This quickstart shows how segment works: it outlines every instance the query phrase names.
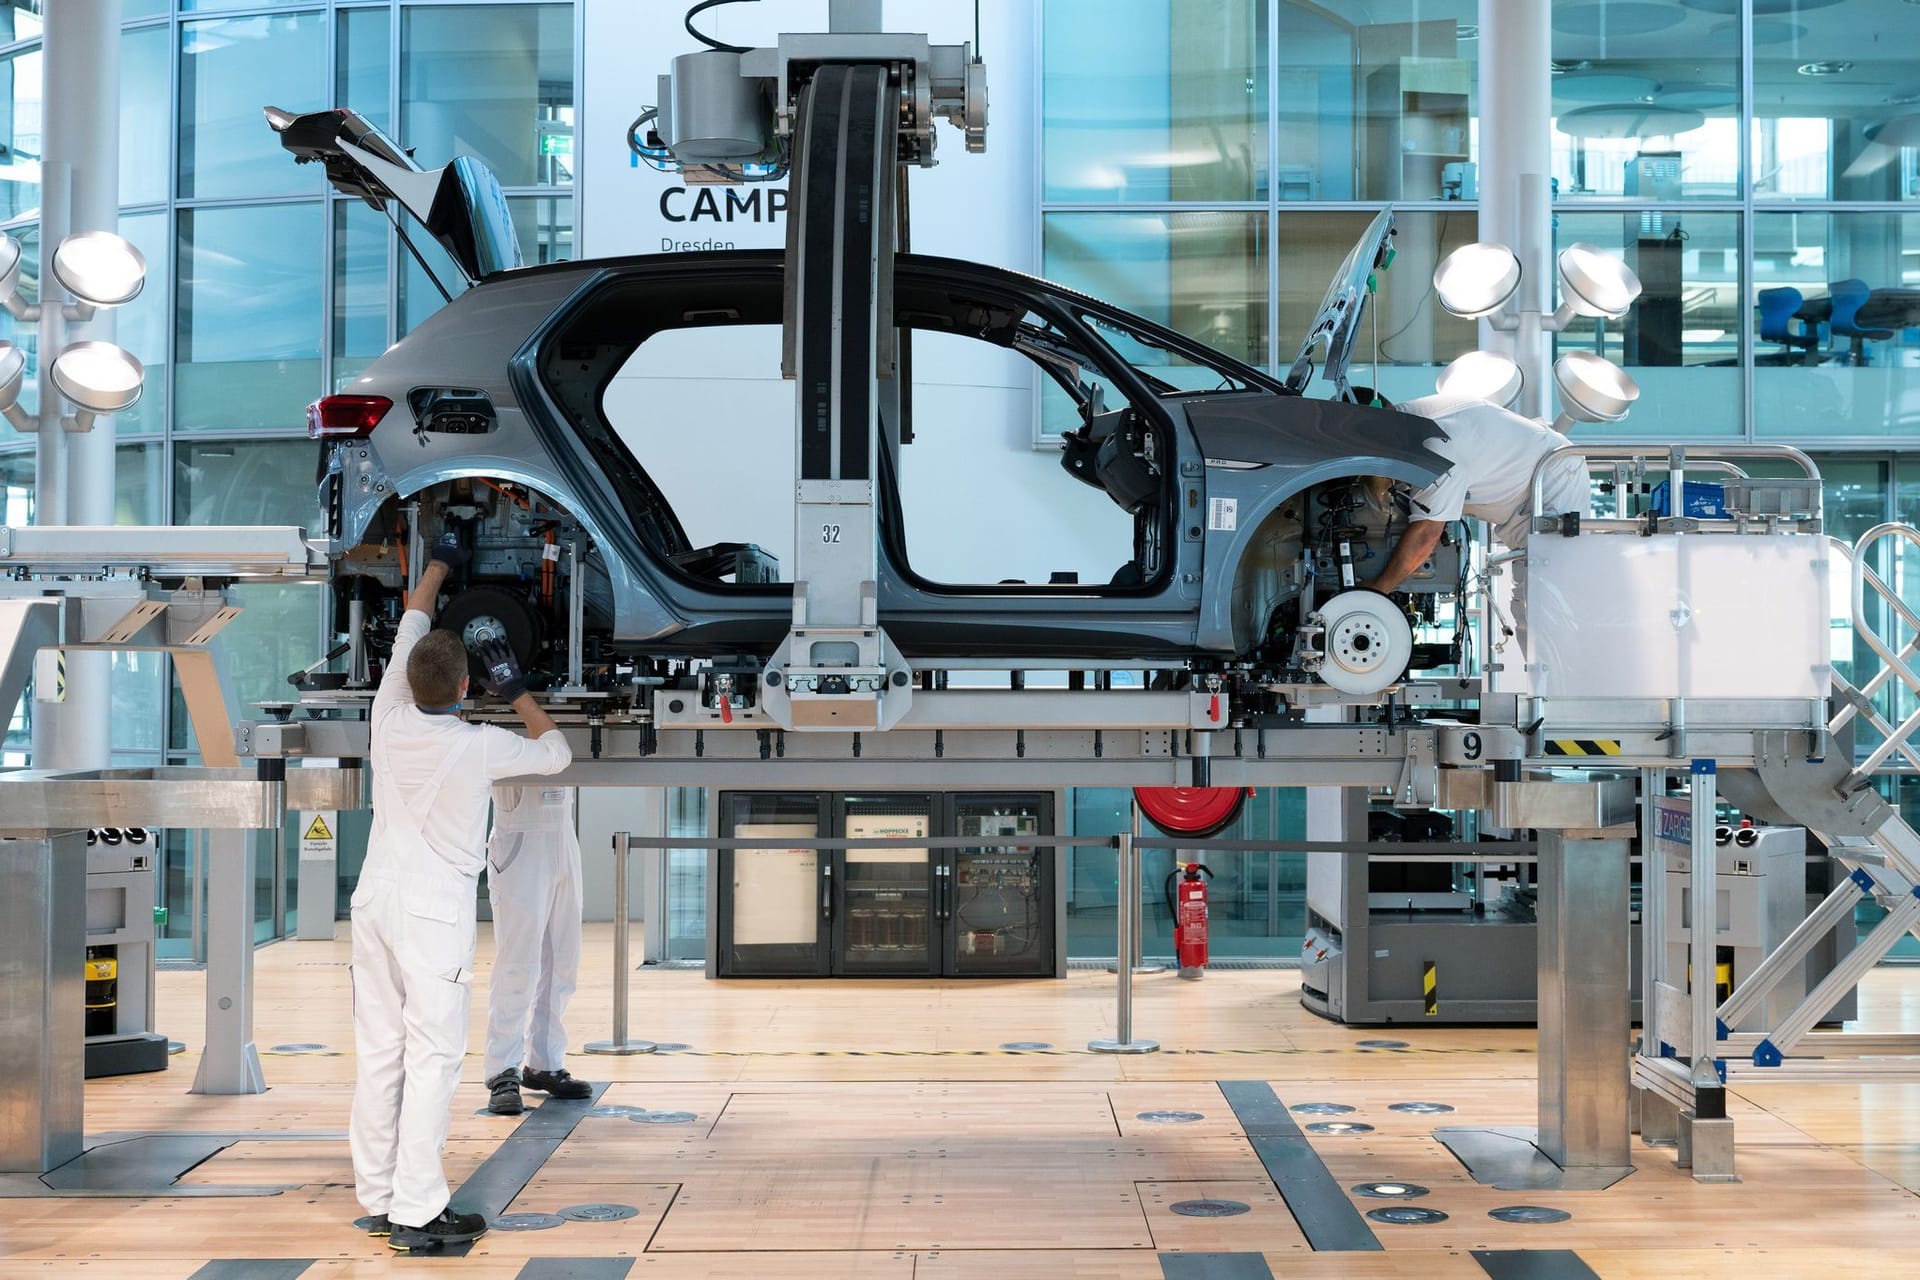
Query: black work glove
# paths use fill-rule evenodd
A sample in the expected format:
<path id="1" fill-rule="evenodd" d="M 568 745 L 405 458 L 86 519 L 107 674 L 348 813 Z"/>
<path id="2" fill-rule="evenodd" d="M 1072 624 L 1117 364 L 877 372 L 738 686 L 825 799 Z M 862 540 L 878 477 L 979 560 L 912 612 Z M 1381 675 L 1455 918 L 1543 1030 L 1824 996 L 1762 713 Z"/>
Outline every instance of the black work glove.
<path id="1" fill-rule="evenodd" d="M 523 673 L 511 648 L 504 640 L 494 639 L 478 645 L 476 652 L 486 669 L 482 679 L 483 687 L 490 693 L 510 703 L 516 700 L 527 691 Z"/>
<path id="2" fill-rule="evenodd" d="M 461 541 L 456 531 L 449 529 L 440 536 L 433 544 L 430 555 L 430 562 L 438 562 L 447 566 L 449 570 L 457 569 L 467 564 L 472 559 L 472 553 Z"/>

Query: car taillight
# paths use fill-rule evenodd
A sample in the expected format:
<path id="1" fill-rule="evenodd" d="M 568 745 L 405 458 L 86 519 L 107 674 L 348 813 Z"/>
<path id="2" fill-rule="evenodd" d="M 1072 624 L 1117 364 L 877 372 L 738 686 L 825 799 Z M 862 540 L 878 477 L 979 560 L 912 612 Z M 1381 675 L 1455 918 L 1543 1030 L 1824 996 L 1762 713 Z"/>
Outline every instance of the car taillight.
<path id="1" fill-rule="evenodd" d="M 340 438 L 364 439 L 369 436 L 392 407 L 392 401 L 384 396 L 331 395 L 314 402 L 307 409 L 307 431 L 311 439 Z"/>

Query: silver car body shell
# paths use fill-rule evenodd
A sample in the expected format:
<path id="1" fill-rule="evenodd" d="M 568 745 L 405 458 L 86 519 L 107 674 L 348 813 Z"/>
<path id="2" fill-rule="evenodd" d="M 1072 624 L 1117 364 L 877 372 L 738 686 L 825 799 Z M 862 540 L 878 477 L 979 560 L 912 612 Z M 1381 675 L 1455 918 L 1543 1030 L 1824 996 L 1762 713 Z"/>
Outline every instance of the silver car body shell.
<path id="1" fill-rule="evenodd" d="M 792 613 L 790 587 L 705 589 L 655 565 L 622 515 L 621 498 L 575 442 L 570 460 L 553 456 L 573 432 L 533 372 L 533 350 L 553 318 L 612 273 L 660 268 L 657 261 L 635 260 L 566 264 L 496 275 L 462 295 L 400 341 L 342 391 L 388 396 L 395 404 L 367 441 L 345 453 L 339 551 L 356 547 L 383 501 L 472 476 L 519 483 L 545 494 L 572 513 L 592 539 L 606 573 L 614 641 L 679 649 L 716 620 L 777 636 Z M 1264 520 L 1291 496 L 1320 481 L 1376 473 L 1423 486 L 1440 473 L 1445 462 L 1423 446 L 1440 429 L 1426 420 L 1359 406 L 1256 391 L 1213 396 L 1173 395 L 1158 401 L 1176 437 L 1174 481 L 1199 492 L 1181 503 L 1171 538 L 1172 578 L 1160 591 L 1136 594 L 930 587 L 896 564 L 882 541 L 878 588 L 881 620 L 912 658 L 916 636 L 939 635 L 941 649 L 1044 657 L 1233 655 L 1248 642 L 1234 633 L 1231 604 L 1234 567 Z M 485 436 L 417 433 L 407 406 L 409 392 L 422 386 L 482 389 L 495 405 L 496 428 Z M 1239 512 L 1234 528 L 1207 529 L 1208 499 L 1232 498 Z M 1071 292 L 1004 271 L 1008 290 Z M 729 639 L 721 649 L 758 648 Z"/>

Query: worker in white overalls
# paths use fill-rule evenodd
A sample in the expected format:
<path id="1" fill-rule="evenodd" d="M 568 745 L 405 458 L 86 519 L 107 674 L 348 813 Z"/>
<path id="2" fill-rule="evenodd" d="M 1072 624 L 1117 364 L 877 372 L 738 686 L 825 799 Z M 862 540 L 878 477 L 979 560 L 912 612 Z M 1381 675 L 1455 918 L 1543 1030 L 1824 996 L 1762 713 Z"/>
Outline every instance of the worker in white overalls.
<path id="1" fill-rule="evenodd" d="M 1450 467 L 1430 485 L 1410 495 L 1410 523 L 1379 574 L 1367 585 L 1385 594 L 1394 591 L 1432 555 L 1448 523 L 1470 515 L 1490 525 L 1495 539 L 1510 551 L 1523 551 L 1530 533 L 1533 473 L 1543 457 L 1570 442 L 1566 437 L 1540 423 L 1483 400 L 1435 395 L 1392 406 L 1400 412 L 1430 418 L 1444 430 L 1446 438 L 1427 440 L 1427 447 L 1448 461 Z M 1589 512 L 1591 496 L 1584 460 L 1571 454 L 1550 464 L 1543 483 L 1543 513 Z M 1527 650 L 1524 558 L 1511 563 L 1513 578 L 1512 606 L 1515 637 L 1523 653 Z"/>
<path id="2" fill-rule="evenodd" d="M 491 1113 L 515 1116 L 523 1111 L 522 1088 L 558 1098 L 590 1098 L 593 1086 L 573 1076 L 562 1066 L 568 1043 L 562 1019 L 577 982 L 582 930 L 581 853 L 575 829 L 575 789 L 569 787 L 501 785 L 493 788 L 493 828 L 488 847 L 489 900 L 492 906 L 495 944 L 484 1067 Z"/>
<path id="3" fill-rule="evenodd" d="M 442 582 L 471 554 L 450 534 L 433 548 L 433 558 L 410 595 L 371 713 L 372 823 L 365 862 L 351 902 L 356 1075 L 349 1134 L 357 1198 L 370 1217 L 369 1231 L 400 1251 L 432 1251 L 478 1238 L 488 1225 L 479 1214 L 453 1212 L 441 1160 L 450 1122 L 450 1105 L 466 1052 L 474 955 L 477 878 L 483 862 L 489 786 L 498 779 L 558 773 L 572 761 L 570 747 L 551 719 L 527 693 L 515 657 L 503 642 L 481 649 L 487 690 L 510 702 L 530 736 L 457 718 L 468 687 L 468 654 L 459 636 L 430 629 Z"/>

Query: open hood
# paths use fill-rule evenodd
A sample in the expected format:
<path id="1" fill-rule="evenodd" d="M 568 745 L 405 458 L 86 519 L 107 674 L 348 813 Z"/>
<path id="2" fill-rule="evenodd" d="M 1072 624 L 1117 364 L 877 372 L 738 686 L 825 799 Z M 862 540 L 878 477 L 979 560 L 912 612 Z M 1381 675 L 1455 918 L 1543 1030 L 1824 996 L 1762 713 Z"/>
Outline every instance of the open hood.
<path id="1" fill-rule="evenodd" d="M 1320 374 L 1333 384 L 1335 399 L 1352 400 L 1348 370 L 1364 313 L 1371 296 L 1368 279 L 1391 262 L 1395 226 L 1392 210 L 1384 210 L 1376 216 L 1335 273 L 1328 292 L 1303 338 L 1299 353 L 1285 380 L 1296 393 L 1304 393 L 1314 374 L 1313 358 L 1316 346 L 1324 343 L 1325 351 Z"/>
<path id="2" fill-rule="evenodd" d="M 461 155 L 440 169 L 422 170 L 412 157 L 359 114 L 345 109 L 296 114 L 267 106 L 266 119 L 297 163 L 321 162 L 333 187 L 386 212 L 388 199 L 399 202 L 445 248 L 470 285 L 495 273 L 524 265 L 506 200 L 496 177 L 479 161 Z"/>

